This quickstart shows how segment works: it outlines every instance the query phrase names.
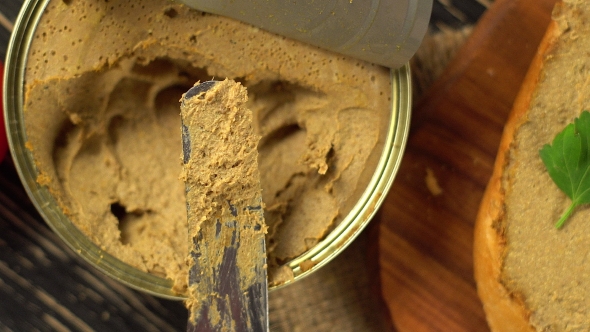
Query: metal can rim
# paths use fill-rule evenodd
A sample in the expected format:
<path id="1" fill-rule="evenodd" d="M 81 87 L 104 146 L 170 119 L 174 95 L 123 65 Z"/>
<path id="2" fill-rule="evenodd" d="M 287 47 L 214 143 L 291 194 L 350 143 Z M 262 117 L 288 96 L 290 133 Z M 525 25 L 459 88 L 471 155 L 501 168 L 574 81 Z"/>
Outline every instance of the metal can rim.
<path id="1" fill-rule="evenodd" d="M 14 26 L 7 52 L 3 96 L 5 124 L 11 153 L 20 178 L 29 197 L 47 224 L 70 248 L 93 266 L 108 276 L 132 288 L 163 298 L 181 300 L 185 298 L 172 291 L 172 281 L 137 269 L 121 261 L 101 249 L 80 231 L 65 215 L 47 188 L 37 182 L 38 171 L 35 165 L 32 152 L 26 148 L 27 140 L 23 117 L 24 89 L 24 77 L 28 51 L 37 25 L 49 0 L 27 0 L 23 5 Z M 383 202 L 398 170 L 404 150 L 409 130 L 411 103 L 411 79 L 409 65 L 407 64 L 399 69 L 391 71 L 392 99 L 392 110 L 391 119 L 381 156 L 374 173 L 367 187 L 351 211 L 327 236 L 311 249 L 287 264 L 293 270 L 294 279 L 281 285 L 271 286 L 271 290 L 278 289 L 309 275 L 332 260 L 354 240 L 367 225 Z M 316 264 L 309 269 L 301 270 L 300 264 L 309 260 Z"/>
<path id="2" fill-rule="evenodd" d="M 411 75 L 409 63 L 396 70 L 391 70 L 392 100 L 392 108 L 391 119 L 380 159 L 373 175 L 365 190 L 355 205 L 348 214 L 327 236 L 311 249 L 287 264 L 293 270 L 295 278 L 290 282 L 276 286 L 277 289 L 309 275 L 316 270 L 328 263 L 346 248 L 366 227 L 382 204 L 394 180 L 400 165 L 407 141 L 410 125 L 410 116 L 412 95 L 411 84 Z M 303 262 L 312 260 L 315 264 L 309 269 L 303 270 L 300 266 Z"/>

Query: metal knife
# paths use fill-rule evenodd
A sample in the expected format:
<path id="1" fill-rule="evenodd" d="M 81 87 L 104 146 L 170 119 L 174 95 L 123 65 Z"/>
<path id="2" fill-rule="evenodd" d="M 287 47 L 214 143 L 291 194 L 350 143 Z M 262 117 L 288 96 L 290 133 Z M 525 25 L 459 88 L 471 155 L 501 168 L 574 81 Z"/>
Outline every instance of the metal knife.
<path id="1" fill-rule="evenodd" d="M 222 81 L 207 81 L 196 85 L 186 92 L 181 100 L 183 159 L 189 230 L 189 238 L 191 245 L 189 264 L 189 316 L 187 331 L 268 331 L 268 304 L 266 262 L 265 229 L 258 171 L 256 163 L 256 144 L 253 152 L 251 144 L 240 145 L 240 139 L 252 134 L 243 132 L 253 129 L 243 122 L 248 121 L 247 110 L 240 101 L 232 103 L 233 96 L 224 96 L 222 87 L 228 84 L 240 84 L 228 80 Z M 221 161 L 210 160 L 216 156 L 221 156 Z M 231 153 L 233 149 L 240 149 L 240 153 Z M 245 154 L 248 160 L 243 160 Z"/>

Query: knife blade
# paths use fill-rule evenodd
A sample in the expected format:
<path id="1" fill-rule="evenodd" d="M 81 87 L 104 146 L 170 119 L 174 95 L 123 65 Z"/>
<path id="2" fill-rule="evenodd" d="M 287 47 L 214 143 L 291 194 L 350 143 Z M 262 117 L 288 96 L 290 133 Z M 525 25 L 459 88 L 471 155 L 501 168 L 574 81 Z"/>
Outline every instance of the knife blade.
<path id="1" fill-rule="evenodd" d="M 265 232 L 256 147 L 258 140 L 252 129 L 252 113 L 243 105 L 247 99 L 246 89 L 236 82 L 227 80 L 198 83 L 184 94 L 181 101 L 182 137 L 184 174 L 190 242 L 192 246 L 189 257 L 189 299 L 187 305 L 190 313 L 186 331 L 268 331 L 268 307 Z"/>

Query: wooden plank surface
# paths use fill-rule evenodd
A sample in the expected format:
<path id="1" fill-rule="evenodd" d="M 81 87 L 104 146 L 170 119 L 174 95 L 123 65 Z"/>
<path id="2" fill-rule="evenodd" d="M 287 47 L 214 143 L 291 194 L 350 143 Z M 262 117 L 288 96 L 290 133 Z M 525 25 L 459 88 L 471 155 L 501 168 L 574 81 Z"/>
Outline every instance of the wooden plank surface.
<path id="1" fill-rule="evenodd" d="M 481 197 L 491 173 L 504 123 L 526 71 L 549 21 L 554 0 L 497 0 L 480 20 L 469 38 L 459 51 L 455 59 L 416 106 L 408 145 L 400 171 L 383 207 L 375 234 L 380 258 L 382 294 L 398 331 L 484 331 L 488 329 L 473 277 L 472 254 L 473 226 Z M 425 182 L 430 172 L 431 189 Z M 437 186 L 443 191 L 437 193 Z"/>

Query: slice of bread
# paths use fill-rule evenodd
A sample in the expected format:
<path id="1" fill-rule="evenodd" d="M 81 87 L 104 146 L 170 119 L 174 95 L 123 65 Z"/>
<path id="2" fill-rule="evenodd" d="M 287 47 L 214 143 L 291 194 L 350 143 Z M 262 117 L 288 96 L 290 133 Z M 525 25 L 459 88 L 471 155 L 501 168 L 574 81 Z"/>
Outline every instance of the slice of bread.
<path id="1" fill-rule="evenodd" d="M 475 276 L 480 297 L 490 326 L 493 331 L 590 331 L 590 228 L 590 207 L 579 207 L 561 230 L 553 226 L 572 201 L 552 182 L 539 156 L 539 150 L 584 110 L 590 108 L 590 2 L 586 0 L 563 0 L 554 8 L 552 21 L 533 61 L 505 128 L 492 177 L 484 195 L 476 222 L 474 252 Z"/>

